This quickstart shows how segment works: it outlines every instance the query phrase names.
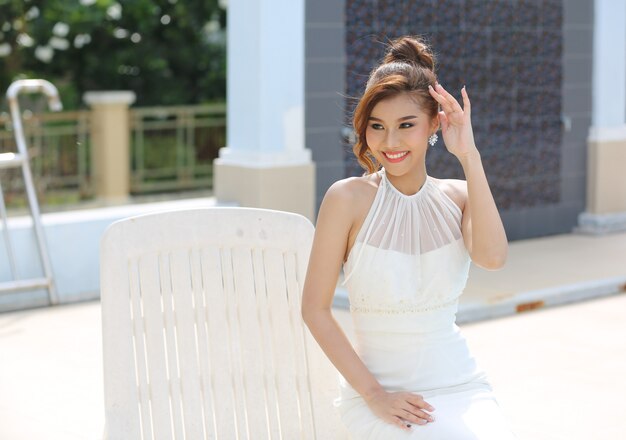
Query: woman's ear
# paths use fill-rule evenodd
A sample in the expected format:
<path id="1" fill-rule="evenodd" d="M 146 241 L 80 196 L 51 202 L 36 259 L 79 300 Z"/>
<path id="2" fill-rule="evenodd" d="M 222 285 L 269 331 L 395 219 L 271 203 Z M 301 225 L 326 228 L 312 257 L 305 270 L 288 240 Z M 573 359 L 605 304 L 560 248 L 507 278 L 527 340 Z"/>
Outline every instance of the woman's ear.
<path id="1" fill-rule="evenodd" d="M 440 129 L 440 118 L 438 113 L 431 121 L 431 132 L 434 133 Z"/>
<path id="2" fill-rule="evenodd" d="M 448 122 L 447 116 L 444 111 L 440 111 L 439 114 L 440 128 L 442 132 L 442 133 L 446 131 L 449 125 L 449 120 Z"/>

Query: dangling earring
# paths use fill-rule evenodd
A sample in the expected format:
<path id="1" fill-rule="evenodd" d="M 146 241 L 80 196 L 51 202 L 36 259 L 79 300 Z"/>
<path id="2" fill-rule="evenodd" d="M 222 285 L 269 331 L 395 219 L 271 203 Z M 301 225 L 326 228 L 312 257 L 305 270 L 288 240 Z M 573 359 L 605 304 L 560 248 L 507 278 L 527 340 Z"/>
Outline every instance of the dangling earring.
<path id="1" fill-rule="evenodd" d="M 429 146 L 434 146 L 438 139 L 438 135 L 435 133 L 434 133 L 429 137 L 428 142 L 431 145 Z"/>

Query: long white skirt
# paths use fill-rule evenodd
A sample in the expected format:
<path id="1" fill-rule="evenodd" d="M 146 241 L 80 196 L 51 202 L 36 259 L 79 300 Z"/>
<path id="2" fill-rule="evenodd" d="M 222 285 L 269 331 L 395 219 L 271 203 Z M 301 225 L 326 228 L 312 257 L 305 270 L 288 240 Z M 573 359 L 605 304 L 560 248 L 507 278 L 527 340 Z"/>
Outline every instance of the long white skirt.
<path id="1" fill-rule="evenodd" d="M 435 420 L 424 425 L 412 425 L 410 433 L 384 421 L 372 412 L 363 399 L 344 379 L 340 378 L 341 396 L 335 400 L 335 405 L 353 440 L 392 440 L 396 439 L 435 440 L 511 440 L 518 439 L 511 431 L 484 372 L 477 364 L 470 353 L 465 339 L 456 324 L 442 326 L 429 332 L 411 333 L 396 333 L 376 331 L 359 331 L 357 351 L 368 368 L 387 391 L 409 391 L 423 396 L 424 400 L 435 408 L 432 414 Z M 368 324 L 365 328 L 373 328 Z"/>
<path id="2" fill-rule="evenodd" d="M 354 440 L 391 440 L 398 439 L 431 440 L 512 440 L 517 438 L 510 430 L 498 404 L 491 391 L 487 388 L 476 387 L 475 389 L 435 395 L 428 393 L 422 393 L 426 401 L 436 409 L 431 413 L 435 420 L 424 425 L 413 424 L 410 432 L 404 431 L 398 427 L 382 420 L 371 411 L 363 399 L 359 397 L 343 402 L 339 408 L 343 422 Z"/>

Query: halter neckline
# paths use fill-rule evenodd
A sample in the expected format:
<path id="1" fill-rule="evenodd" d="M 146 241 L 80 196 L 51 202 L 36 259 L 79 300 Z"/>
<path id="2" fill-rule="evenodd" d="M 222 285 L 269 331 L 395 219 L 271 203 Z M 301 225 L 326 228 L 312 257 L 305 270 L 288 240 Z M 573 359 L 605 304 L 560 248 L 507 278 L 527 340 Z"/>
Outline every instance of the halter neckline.
<path id="1" fill-rule="evenodd" d="M 429 181 L 431 176 L 427 174 L 425 179 L 422 185 L 419 190 L 415 193 L 410 195 L 405 194 L 395 187 L 387 177 L 385 168 L 381 168 L 380 172 L 382 179 L 386 181 L 391 190 L 400 196 L 404 198 L 410 199 L 418 197 L 419 195 L 423 193 Z"/>

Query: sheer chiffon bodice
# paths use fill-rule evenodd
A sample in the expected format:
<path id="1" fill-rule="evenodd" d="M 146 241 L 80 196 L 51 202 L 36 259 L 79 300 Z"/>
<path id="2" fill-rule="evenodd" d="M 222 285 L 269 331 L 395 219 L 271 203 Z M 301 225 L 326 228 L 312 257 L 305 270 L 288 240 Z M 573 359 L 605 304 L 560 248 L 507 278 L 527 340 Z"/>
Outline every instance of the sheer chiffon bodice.
<path id="1" fill-rule="evenodd" d="M 344 283 L 350 293 L 351 311 L 379 313 L 417 313 L 450 305 L 459 297 L 465 285 L 469 272 L 470 258 L 464 245 L 461 230 L 462 213 L 458 205 L 447 196 L 428 175 L 419 191 L 412 195 L 405 195 L 395 188 L 388 179 L 384 168 L 379 171 L 381 180 L 373 202 L 344 265 Z"/>

